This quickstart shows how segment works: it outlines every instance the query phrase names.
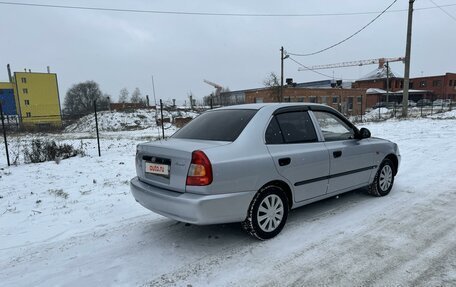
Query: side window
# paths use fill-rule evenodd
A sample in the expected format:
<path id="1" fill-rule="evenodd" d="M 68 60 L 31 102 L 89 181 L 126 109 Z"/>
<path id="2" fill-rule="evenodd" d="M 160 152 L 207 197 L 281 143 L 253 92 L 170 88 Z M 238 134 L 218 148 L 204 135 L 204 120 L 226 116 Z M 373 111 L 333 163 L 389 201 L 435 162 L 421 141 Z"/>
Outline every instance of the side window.
<path id="1" fill-rule="evenodd" d="M 319 124 L 323 134 L 325 141 L 334 141 L 352 139 L 354 138 L 354 130 L 336 116 L 328 112 L 314 111 L 314 114 Z"/>
<path id="2" fill-rule="evenodd" d="M 283 139 L 281 131 L 277 122 L 277 118 L 275 116 L 271 121 L 266 131 L 265 136 L 266 144 L 283 144 Z"/>
<path id="3" fill-rule="evenodd" d="M 269 144 L 295 143 L 316 142 L 317 140 L 317 136 L 311 120 L 307 112 L 298 111 L 300 112 L 289 112 L 277 115 L 273 119 L 269 125 L 266 134 L 266 143 Z"/>

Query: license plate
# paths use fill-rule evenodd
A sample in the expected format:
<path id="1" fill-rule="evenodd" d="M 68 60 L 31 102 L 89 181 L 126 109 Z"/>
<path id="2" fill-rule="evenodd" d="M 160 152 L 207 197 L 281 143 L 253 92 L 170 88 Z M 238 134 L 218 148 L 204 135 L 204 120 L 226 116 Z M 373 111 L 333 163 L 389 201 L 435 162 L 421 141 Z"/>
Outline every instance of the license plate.
<path id="1" fill-rule="evenodd" d="M 169 167 L 168 165 L 146 162 L 145 167 L 145 172 L 148 173 L 160 175 L 169 176 Z"/>

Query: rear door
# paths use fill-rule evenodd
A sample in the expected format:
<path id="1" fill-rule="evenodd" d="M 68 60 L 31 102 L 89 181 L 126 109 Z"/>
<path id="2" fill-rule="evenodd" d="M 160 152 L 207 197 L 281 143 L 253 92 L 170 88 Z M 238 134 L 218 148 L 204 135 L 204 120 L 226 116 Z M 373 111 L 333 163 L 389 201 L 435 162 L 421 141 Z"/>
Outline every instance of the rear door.
<path id="1" fill-rule="evenodd" d="M 296 111 L 287 111 L 275 114 L 271 120 L 265 134 L 265 141 L 268 149 L 274 161 L 278 173 L 284 177 L 291 183 L 294 190 L 294 200 L 297 202 L 313 198 L 325 194 L 327 189 L 329 170 L 329 155 L 326 147 L 324 143 L 318 141 L 317 134 L 307 111 L 301 110 Z"/>
<path id="2" fill-rule="evenodd" d="M 361 140 L 355 139 L 355 129 L 340 117 L 333 113 L 326 111 L 312 111 L 321 129 L 330 158 L 330 176 L 328 189 L 328 193 L 345 191 L 368 184 L 372 172 L 376 167 L 374 164 L 374 154 L 373 150 L 370 146 L 370 139 L 365 139 Z"/>

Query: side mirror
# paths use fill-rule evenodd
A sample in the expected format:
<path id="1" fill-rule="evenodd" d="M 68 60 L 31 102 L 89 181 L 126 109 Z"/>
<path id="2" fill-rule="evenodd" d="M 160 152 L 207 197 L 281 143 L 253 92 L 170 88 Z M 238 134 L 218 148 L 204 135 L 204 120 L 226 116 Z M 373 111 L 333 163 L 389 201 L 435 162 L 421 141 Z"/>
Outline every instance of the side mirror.
<path id="1" fill-rule="evenodd" d="M 360 139 L 369 138 L 371 137 L 371 135 L 370 131 L 366 128 L 361 128 L 360 132 L 359 130 L 359 134 L 358 138 Z"/>

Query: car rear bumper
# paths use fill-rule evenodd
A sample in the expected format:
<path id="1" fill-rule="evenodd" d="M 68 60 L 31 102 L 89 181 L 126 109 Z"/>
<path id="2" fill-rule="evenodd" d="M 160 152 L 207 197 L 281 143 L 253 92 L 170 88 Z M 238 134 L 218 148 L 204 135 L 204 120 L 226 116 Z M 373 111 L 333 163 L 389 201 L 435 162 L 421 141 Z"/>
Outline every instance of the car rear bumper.
<path id="1" fill-rule="evenodd" d="M 203 195 L 185 192 L 185 193 L 175 192 L 150 185 L 142 182 L 136 177 L 130 181 L 131 191 L 136 201 L 146 208 L 164 216 L 180 221 L 199 225 L 237 222 L 241 222 L 246 218 L 248 207 L 256 191 L 231 193 L 225 194 Z"/>

